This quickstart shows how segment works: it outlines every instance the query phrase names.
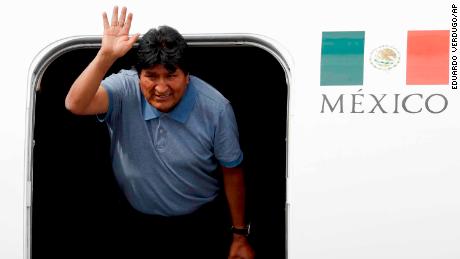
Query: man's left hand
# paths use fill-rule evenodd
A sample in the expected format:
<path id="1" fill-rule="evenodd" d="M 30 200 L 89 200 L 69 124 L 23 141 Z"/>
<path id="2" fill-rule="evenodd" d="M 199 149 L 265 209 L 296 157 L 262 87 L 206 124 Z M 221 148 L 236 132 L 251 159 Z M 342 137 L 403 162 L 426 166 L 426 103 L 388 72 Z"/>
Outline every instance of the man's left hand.
<path id="1" fill-rule="evenodd" d="M 241 235 L 234 234 L 233 237 L 233 241 L 230 248 L 230 251 L 228 259 L 254 259 L 255 255 L 255 254 L 252 248 L 248 242 L 246 237 Z"/>

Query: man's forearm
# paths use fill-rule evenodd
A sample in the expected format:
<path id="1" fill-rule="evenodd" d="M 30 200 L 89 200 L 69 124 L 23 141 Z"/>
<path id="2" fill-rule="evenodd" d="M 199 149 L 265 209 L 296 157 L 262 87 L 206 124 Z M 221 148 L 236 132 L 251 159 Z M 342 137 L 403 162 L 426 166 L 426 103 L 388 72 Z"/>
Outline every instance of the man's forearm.
<path id="1" fill-rule="evenodd" d="M 233 226 L 237 228 L 242 228 L 246 227 L 245 214 L 245 188 L 243 171 L 241 167 L 237 167 L 233 168 L 223 168 L 224 186 L 231 214 Z M 233 234 L 233 239 L 229 253 L 229 258 L 254 259 L 255 254 L 245 235 Z"/>
<path id="2" fill-rule="evenodd" d="M 243 171 L 241 167 L 229 168 L 223 168 L 224 187 L 230 210 L 231 213 L 232 223 L 234 227 L 241 228 L 246 226 L 245 217 L 245 189 L 244 176 Z"/>
<path id="3" fill-rule="evenodd" d="M 88 106 L 91 102 L 95 95 L 99 87 L 102 80 L 107 72 L 113 64 L 115 62 L 116 58 L 105 55 L 99 51 L 95 58 L 93 60 L 74 82 L 69 91 L 66 98 L 65 103 L 66 108 L 75 113 L 82 113 Z"/>

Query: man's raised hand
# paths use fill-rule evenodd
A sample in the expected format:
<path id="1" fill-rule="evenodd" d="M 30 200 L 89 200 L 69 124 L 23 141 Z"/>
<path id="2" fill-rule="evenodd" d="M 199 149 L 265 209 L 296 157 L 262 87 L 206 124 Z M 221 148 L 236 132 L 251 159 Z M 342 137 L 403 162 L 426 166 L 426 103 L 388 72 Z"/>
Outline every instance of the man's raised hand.
<path id="1" fill-rule="evenodd" d="M 130 37 L 129 32 L 131 25 L 133 15 L 130 12 L 126 17 L 127 8 L 123 7 L 119 16 L 118 12 L 118 8 L 116 5 L 113 9 L 113 12 L 110 24 L 108 18 L 106 12 L 103 13 L 103 18 L 104 32 L 101 49 L 101 54 L 106 55 L 109 57 L 116 59 L 121 57 L 125 55 L 132 47 L 139 37 L 139 33 Z"/>

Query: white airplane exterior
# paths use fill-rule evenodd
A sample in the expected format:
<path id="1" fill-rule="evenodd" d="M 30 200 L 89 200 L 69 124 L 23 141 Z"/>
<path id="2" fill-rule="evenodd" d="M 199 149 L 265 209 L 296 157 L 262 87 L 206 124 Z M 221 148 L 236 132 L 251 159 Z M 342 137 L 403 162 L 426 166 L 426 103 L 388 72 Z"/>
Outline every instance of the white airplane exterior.
<path id="1" fill-rule="evenodd" d="M 38 157 L 34 149 L 37 126 L 37 93 L 40 89 L 44 72 L 59 57 L 74 50 L 96 49 L 102 33 L 102 11 L 110 13 L 114 5 L 125 6 L 134 14 L 131 33 L 144 33 L 150 28 L 165 24 L 175 27 L 194 45 L 202 48 L 217 46 L 247 46 L 259 48 L 275 58 L 284 74 L 286 105 L 271 107 L 270 93 L 265 92 L 265 97 L 247 100 L 257 106 L 266 105 L 266 112 L 279 108 L 284 112 L 285 142 L 283 160 L 285 180 L 280 188 L 285 195 L 285 217 L 280 228 L 284 230 L 283 258 L 296 259 L 432 258 L 441 259 L 460 259 L 460 93 L 458 89 L 458 1 L 325 1 L 312 3 L 300 1 L 232 1 L 222 2 L 202 0 L 192 1 L 98 1 L 58 2 L 46 1 L 10 1 L 3 12 L 1 49 L 0 144 L 0 258 L 33 258 L 32 244 L 42 244 L 33 238 L 32 231 L 34 200 L 34 161 Z M 271 74 L 255 73 L 251 76 L 269 78 Z M 257 91 L 271 91 L 262 84 Z M 237 65 L 231 75 L 239 77 Z M 247 88 L 237 90 L 243 97 Z M 70 183 L 55 181 L 63 186 Z M 263 178 L 263 171 L 256 176 Z"/>

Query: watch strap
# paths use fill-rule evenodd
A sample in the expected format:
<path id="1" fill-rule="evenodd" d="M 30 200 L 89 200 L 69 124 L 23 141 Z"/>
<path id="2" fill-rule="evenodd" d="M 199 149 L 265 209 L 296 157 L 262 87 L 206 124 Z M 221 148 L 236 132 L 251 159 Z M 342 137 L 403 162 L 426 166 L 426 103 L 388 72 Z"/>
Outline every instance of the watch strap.
<path id="1" fill-rule="evenodd" d="M 246 237 L 249 236 L 251 227 L 249 223 L 248 225 L 245 225 L 247 226 L 240 228 L 242 227 L 238 227 L 232 226 L 231 229 L 232 233 L 234 234 L 246 236 Z"/>

